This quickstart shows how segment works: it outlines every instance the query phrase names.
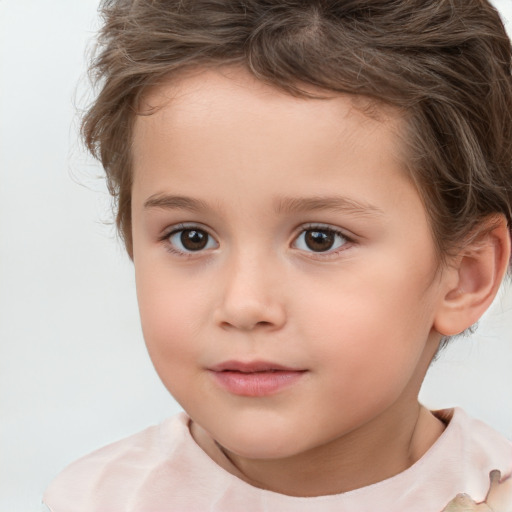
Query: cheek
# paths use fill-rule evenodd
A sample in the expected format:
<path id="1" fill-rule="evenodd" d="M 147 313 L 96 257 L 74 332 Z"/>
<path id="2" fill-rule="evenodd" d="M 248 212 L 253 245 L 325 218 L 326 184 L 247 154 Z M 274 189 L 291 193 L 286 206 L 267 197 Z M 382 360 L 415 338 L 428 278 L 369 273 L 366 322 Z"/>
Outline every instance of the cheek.
<path id="1" fill-rule="evenodd" d="M 203 319 L 204 313 L 200 307 L 199 297 L 185 292 L 189 287 L 178 280 L 167 282 L 160 277 L 158 280 L 138 279 L 137 290 L 143 335 L 148 352 L 154 367 L 161 381 L 174 398 L 185 408 L 194 408 L 202 395 L 201 373 L 198 362 L 204 349 L 200 343 L 201 338 L 199 321 Z M 191 383 L 199 386 L 199 390 L 192 392 Z"/>
<path id="2" fill-rule="evenodd" d="M 136 269 L 137 291 L 141 321 L 144 337 L 149 353 L 157 370 L 165 366 L 179 367 L 183 363 L 193 358 L 200 347 L 188 341 L 200 339 L 199 335 L 206 316 L 206 312 L 203 307 L 206 290 L 203 286 L 188 279 L 162 271 L 158 271 L 156 266 Z"/>
<path id="3" fill-rule="evenodd" d="M 431 306 L 428 299 L 428 288 L 423 278 L 412 279 L 406 272 L 392 274 L 367 272 L 359 275 L 353 273 L 348 277 L 317 287 L 310 283 L 307 304 L 298 304 L 297 318 L 302 319 L 301 330 L 311 342 L 312 356 L 316 363 L 338 373 L 339 379 L 370 389 L 378 382 L 408 378 L 407 372 L 413 371 L 424 349 L 431 327 Z"/>
<path id="4" fill-rule="evenodd" d="M 386 266 L 359 265 L 360 270 L 354 266 L 346 269 L 337 277 L 335 273 L 310 279 L 302 283 L 301 289 L 307 290 L 307 300 L 296 300 L 297 318 L 309 319 L 312 328 L 322 331 L 326 328 L 337 330 L 340 336 L 355 340 L 360 337 L 356 333 L 381 333 L 385 335 L 391 330 L 408 331 L 419 323 L 423 324 L 427 319 L 429 307 L 429 289 L 427 275 L 421 275 L 419 269 L 414 272 L 396 270 L 386 272 Z"/>

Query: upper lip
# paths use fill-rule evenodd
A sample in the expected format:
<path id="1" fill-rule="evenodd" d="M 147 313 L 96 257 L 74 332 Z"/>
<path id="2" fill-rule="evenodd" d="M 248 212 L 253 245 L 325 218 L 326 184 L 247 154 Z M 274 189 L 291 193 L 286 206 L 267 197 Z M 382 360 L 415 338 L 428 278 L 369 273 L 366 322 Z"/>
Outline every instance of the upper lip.
<path id="1" fill-rule="evenodd" d="M 245 362 L 233 360 L 226 361 L 211 367 L 209 369 L 216 372 L 229 371 L 235 371 L 245 373 L 249 373 L 271 371 L 293 371 L 298 372 L 306 370 L 286 366 L 272 362 L 264 361 L 255 361 Z"/>

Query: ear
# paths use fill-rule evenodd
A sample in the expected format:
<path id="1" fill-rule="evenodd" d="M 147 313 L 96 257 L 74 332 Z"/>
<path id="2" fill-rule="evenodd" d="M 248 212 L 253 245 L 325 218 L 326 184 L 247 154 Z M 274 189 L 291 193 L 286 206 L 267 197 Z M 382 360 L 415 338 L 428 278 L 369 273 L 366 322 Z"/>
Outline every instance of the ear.
<path id="1" fill-rule="evenodd" d="M 442 279 L 445 284 L 440 306 L 437 310 L 433 326 L 436 331 L 444 336 L 452 336 L 460 333 L 478 321 L 495 298 L 508 267 L 510 256 L 510 235 L 506 220 L 503 215 L 490 217 L 480 224 L 473 233 L 470 240 L 450 262 L 444 270 Z"/>

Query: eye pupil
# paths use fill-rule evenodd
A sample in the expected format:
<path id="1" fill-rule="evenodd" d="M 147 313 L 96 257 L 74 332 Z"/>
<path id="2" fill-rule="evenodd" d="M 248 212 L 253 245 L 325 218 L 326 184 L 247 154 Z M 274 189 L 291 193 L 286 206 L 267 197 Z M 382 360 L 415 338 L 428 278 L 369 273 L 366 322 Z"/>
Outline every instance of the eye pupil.
<path id="1" fill-rule="evenodd" d="M 187 250 L 192 251 L 197 251 L 205 248 L 208 242 L 208 234 L 203 231 L 198 230 L 194 229 L 184 229 L 181 233 L 180 239 L 182 244 Z"/>
<path id="2" fill-rule="evenodd" d="M 308 230 L 305 234 L 305 242 L 308 248 L 316 252 L 322 252 L 331 249 L 334 244 L 335 240 L 335 233 L 328 231 Z"/>

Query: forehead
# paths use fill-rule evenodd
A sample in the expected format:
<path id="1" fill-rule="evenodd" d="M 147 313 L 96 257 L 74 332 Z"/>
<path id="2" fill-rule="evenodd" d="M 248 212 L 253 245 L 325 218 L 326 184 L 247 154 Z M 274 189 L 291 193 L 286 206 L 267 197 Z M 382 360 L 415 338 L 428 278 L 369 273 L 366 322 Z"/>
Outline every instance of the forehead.
<path id="1" fill-rule="evenodd" d="M 404 119 L 395 108 L 377 104 L 364 97 L 332 94 L 312 89 L 308 93 L 322 95 L 322 99 L 297 97 L 258 80 L 243 69 L 228 67 L 223 68 L 194 70 L 173 78 L 148 91 L 139 104 L 140 115 L 136 116 L 132 144 L 132 158 L 135 184 L 144 178 L 147 167 L 144 163 L 151 159 L 153 167 L 180 169 L 190 166 L 216 168 L 217 179 L 223 179 L 217 172 L 227 164 L 238 166 L 241 171 L 261 173 L 261 166 L 270 164 L 276 168 L 283 169 L 296 164 L 289 157 L 295 154 L 301 167 L 308 166 L 313 170 L 331 159 L 334 163 L 341 149 L 346 153 L 368 154 L 367 165 L 376 170 L 382 165 L 379 159 L 386 158 L 409 179 L 409 174 L 404 164 L 402 135 Z"/>
<path id="2" fill-rule="evenodd" d="M 267 120 L 268 130 L 272 130 L 277 121 L 294 123 L 308 121 L 327 128 L 328 124 L 334 125 L 341 121 L 345 124 L 353 120 L 351 129 L 370 134 L 376 130 L 385 131 L 396 139 L 396 146 L 398 151 L 405 121 L 402 113 L 396 108 L 361 95 L 343 95 L 308 86 L 303 88 L 305 95 L 297 97 L 271 84 L 264 83 L 242 68 L 229 66 L 213 68 L 199 68 L 182 72 L 149 89 L 142 97 L 137 109 L 140 115 L 136 119 L 136 134 L 142 132 L 144 123 L 150 126 L 152 117 L 159 125 L 163 120 L 186 126 L 199 121 L 203 127 L 208 120 L 213 120 L 220 125 L 228 123 L 230 119 L 234 119 L 234 114 L 249 114 L 254 124 Z M 305 130 L 305 136 L 311 131 Z"/>

